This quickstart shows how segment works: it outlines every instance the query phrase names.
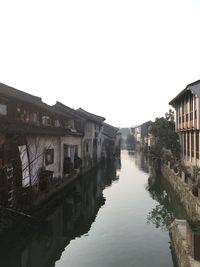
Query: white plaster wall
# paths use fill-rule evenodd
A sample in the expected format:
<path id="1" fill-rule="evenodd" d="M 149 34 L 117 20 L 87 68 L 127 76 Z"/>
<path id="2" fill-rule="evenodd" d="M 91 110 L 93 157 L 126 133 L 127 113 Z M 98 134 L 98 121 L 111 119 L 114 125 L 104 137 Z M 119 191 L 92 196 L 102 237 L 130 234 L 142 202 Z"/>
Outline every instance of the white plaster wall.
<path id="1" fill-rule="evenodd" d="M 85 126 L 85 128 L 83 140 L 82 145 L 83 143 L 82 151 L 84 151 L 84 147 L 85 141 L 89 142 L 89 150 L 88 155 L 89 153 L 91 160 L 93 157 L 93 140 L 95 137 L 95 131 L 96 133 L 95 126 L 96 124 L 92 122 L 87 122 Z M 102 144 L 103 140 L 102 139 L 102 135 L 103 127 L 101 126 L 97 139 L 97 161 L 99 162 L 101 160 Z M 97 123 L 98 127 L 100 126 Z"/>
<path id="2" fill-rule="evenodd" d="M 93 155 L 93 139 L 95 135 L 95 124 L 91 122 L 86 122 L 85 127 L 83 140 L 82 145 L 83 143 L 82 150 L 83 152 L 85 148 L 84 149 L 85 142 L 88 142 L 89 144 L 88 150 L 90 151 L 88 153 L 92 159 Z M 82 152 L 82 156 L 84 156 L 83 154 Z"/>
<path id="3" fill-rule="evenodd" d="M 70 146 L 76 146 L 77 144 L 78 148 L 78 155 L 81 159 L 82 157 L 82 137 L 70 136 L 64 136 L 66 137 L 61 137 L 60 148 L 61 153 L 60 168 L 62 174 L 63 172 L 63 166 L 64 154 L 64 150 L 63 148 L 64 144 Z"/>
<path id="4" fill-rule="evenodd" d="M 95 134 L 94 135 L 95 131 L 95 124 L 91 122 L 86 122 L 85 127 L 84 134 L 84 138 L 87 139 L 94 138 Z"/>
<path id="5" fill-rule="evenodd" d="M 53 171 L 53 177 L 57 177 L 61 175 L 60 164 L 60 137 L 42 136 L 38 136 L 36 137 L 27 137 L 27 145 L 30 157 L 30 160 L 34 162 L 31 164 L 32 170 L 32 179 L 36 179 L 35 175 L 36 176 L 40 168 L 44 166 L 45 170 Z M 46 165 L 45 162 L 45 150 L 48 149 L 54 149 L 54 160 L 52 164 Z"/>

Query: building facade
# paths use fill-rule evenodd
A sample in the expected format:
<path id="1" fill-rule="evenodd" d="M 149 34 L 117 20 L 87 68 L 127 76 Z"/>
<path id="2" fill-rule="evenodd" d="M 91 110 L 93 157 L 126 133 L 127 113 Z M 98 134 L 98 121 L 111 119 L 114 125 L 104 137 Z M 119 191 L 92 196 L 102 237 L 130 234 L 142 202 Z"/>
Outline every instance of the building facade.
<path id="1" fill-rule="evenodd" d="M 47 105 L 40 97 L 34 96 L 0 83 L 0 205 L 4 205 L 11 206 L 18 202 L 17 198 L 22 196 L 25 192 L 30 192 L 30 188 L 34 193 L 45 192 L 49 192 L 53 187 L 56 188 L 73 177 L 77 177 L 78 174 L 89 170 L 102 160 L 102 145 L 103 123 L 105 118 L 88 112 L 82 109 L 75 110 L 70 108 L 59 102 L 52 106 Z M 114 139 L 114 148 L 119 142 L 119 138 Z"/>
<path id="2" fill-rule="evenodd" d="M 102 140 L 102 144 L 101 153 L 102 159 L 113 159 L 114 157 L 118 157 L 120 156 L 121 138 L 121 133 L 119 132 L 119 128 L 113 127 L 113 126 L 106 123 L 103 124 Z"/>
<path id="3" fill-rule="evenodd" d="M 101 161 L 102 143 L 102 139 L 103 123 L 105 120 L 105 118 L 88 112 L 81 108 L 77 109 L 79 110 L 76 110 L 81 118 L 84 119 L 84 134 L 82 144 L 83 165 L 86 170 L 91 168 Z"/>
<path id="4" fill-rule="evenodd" d="M 63 152 L 63 144 L 70 144 L 76 147 L 77 155 L 81 155 L 81 142 L 82 134 L 80 133 L 71 126 L 74 118 L 72 116 L 68 116 L 52 107 L 42 102 L 41 98 L 28 94 L 0 83 L 0 177 L 0 203 L 7 202 L 13 203 L 15 198 L 16 192 L 23 192 L 29 187 L 35 188 L 36 191 L 46 190 L 47 185 L 64 176 L 63 169 L 68 169 L 68 175 L 74 168 L 74 153 L 72 153 L 73 161 L 65 163 L 65 153 L 69 155 L 71 147 L 67 147 L 67 151 Z"/>
<path id="5" fill-rule="evenodd" d="M 138 126 L 134 127 L 131 128 L 133 137 L 134 137 L 135 142 L 136 146 L 136 149 L 143 149 L 147 150 L 148 148 L 148 131 L 150 124 L 151 126 L 151 121 L 148 121 Z"/>
<path id="6" fill-rule="evenodd" d="M 169 104 L 175 108 L 176 112 L 176 130 L 178 133 L 180 138 L 181 152 L 181 159 L 187 164 L 192 165 L 196 165 L 200 166 L 199 152 L 200 138 L 199 132 L 200 128 L 200 81 L 197 81 L 188 85 L 187 85 L 185 89 L 180 92 L 175 98 L 171 100 Z"/>

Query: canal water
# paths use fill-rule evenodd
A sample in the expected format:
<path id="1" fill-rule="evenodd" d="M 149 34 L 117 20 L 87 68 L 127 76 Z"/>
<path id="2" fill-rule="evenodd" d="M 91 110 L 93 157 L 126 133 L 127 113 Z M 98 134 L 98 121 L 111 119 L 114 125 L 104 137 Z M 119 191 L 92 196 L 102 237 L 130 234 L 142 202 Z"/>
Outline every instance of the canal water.
<path id="1" fill-rule="evenodd" d="M 160 176 L 155 176 L 149 160 L 141 154 L 132 152 L 122 151 L 120 160 L 102 165 L 97 169 L 79 179 L 63 192 L 39 211 L 37 215 L 38 221 L 19 222 L 15 229 L 0 237 L 0 266 L 5 267 L 121 267 L 161 267 L 167 267 L 174 266 L 167 227 L 174 217 L 184 218 L 185 214 L 176 198 L 171 192 L 170 188 Z"/>

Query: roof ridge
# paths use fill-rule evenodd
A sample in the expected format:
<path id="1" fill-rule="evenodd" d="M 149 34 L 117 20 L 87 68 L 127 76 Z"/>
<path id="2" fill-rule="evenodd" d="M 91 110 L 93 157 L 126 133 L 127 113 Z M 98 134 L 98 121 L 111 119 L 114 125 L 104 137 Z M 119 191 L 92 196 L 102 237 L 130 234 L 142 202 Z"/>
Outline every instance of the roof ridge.
<path id="1" fill-rule="evenodd" d="M 105 118 L 101 116 L 95 114 L 87 111 L 81 108 L 81 107 L 78 109 L 76 110 L 84 113 L 87 115 L 96 117 L 101 120 L 105 120 Z"/>
<path id="2" fill-rule="evenodd" d="M 38 96 L 33 95 L 24 91 L 20 90 L 6 84 L 0 82 L 0 89 L 1 91 L 1 86 L 8 87 L 4 89 L 16 90 L 15 91 L 20 93 L 34 98 L 38 100 L 42 101 L 42 98 Z"/>

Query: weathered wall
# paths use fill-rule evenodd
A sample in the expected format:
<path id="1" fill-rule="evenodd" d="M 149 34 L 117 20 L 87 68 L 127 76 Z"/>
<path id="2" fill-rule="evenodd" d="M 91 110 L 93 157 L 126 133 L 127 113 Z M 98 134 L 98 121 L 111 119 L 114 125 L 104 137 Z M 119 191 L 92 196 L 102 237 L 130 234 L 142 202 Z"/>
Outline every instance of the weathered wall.
<path id="1" fill-rule="evenodd" d="M 72 146 L 78 146 L 78 157 L 82 158 L 82 137 L 70 136 L 64 136 L 66 137 L 61 137 L 61 148 L 60 146 L 61 154 L 61 159 L 59 163 L 60 165 L 61 175 L 63 172 L 63 166 L 64 154 L 64 150 L 63 146 L 65 145 Z"/>
<path id="2" fill-rule="evenodd" d="M 40 168 L 44 166 L 45 170 L 53 171 L 53 176 L 58 178 L 61 174 L 60 165 L 60 138 L 58 137 L 44 136 L 38 136 L 36 137 L 27 137 L 27 144 L 29 152 L 30 160 L 32 162 L 31 166 L 32 172 L 31 170 L 33 183 L 37 183 L 37 175 Z M 54 149 L 54 160 L 52 164 L 46 165 L 45 162 L 45 150 L 48 149 Z"/>
<path id="3" fill-rule="evenodd" d="M 186 222 L 181 220 L 175 220 L 172 224 L 170 228 L 170 233 L 172 245 L 172 247 L 175 253 L 175 256 L 178 266 L 183 267 L 187 267 L 194 266 L 190 264 L 188 249 L 186 239 Z"/>
<path id="4" fill-rule="evenodd" d="M 176 175 L 174 171 L 170 169 L 167 165 L 162 165 L 162 173 L 165 178 L 171 185 L 174 190 L 178 195 L 180 199 L 180 200 L 184 207 L 186 211 L 189 218 L 191 219 L 195 219 L 200 220 L 200 202 L 197 197 L 194 196 L 189 188 L 189 187 L 180 177 Z"/>

